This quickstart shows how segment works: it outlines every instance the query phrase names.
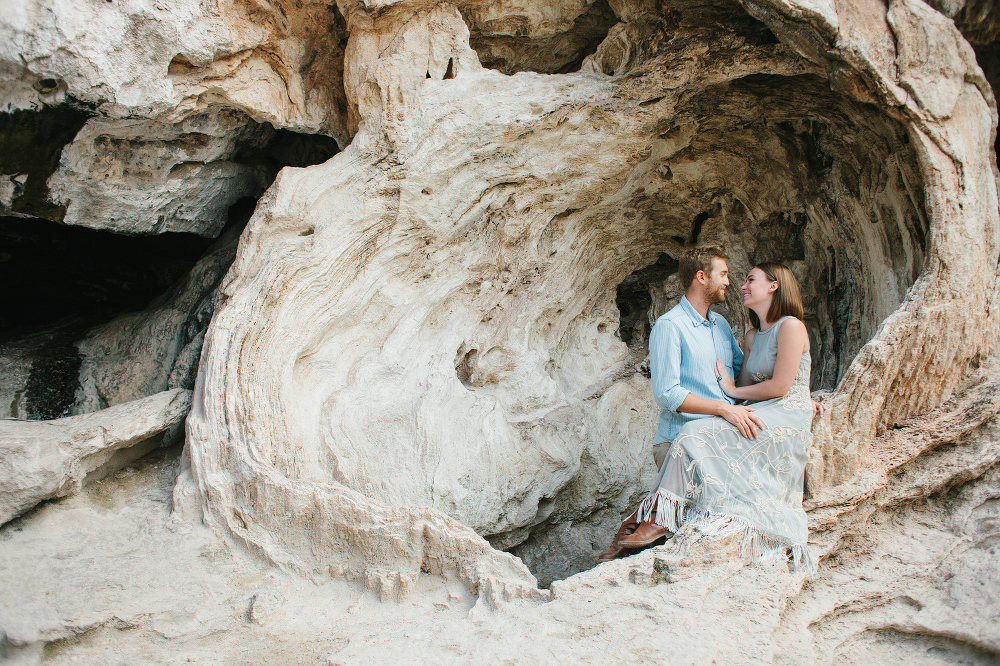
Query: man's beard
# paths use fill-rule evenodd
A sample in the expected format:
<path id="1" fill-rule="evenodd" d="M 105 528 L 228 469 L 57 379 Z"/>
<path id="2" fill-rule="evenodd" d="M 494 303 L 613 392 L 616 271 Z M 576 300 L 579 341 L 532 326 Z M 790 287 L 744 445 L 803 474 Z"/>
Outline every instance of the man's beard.
<path id="1" fill-rule="evenodd" d="M 715 294 L 715 298 L 713 302 L 716 303 L 724 302 L 726 299 L 726 287 L 721 287 Z"/>

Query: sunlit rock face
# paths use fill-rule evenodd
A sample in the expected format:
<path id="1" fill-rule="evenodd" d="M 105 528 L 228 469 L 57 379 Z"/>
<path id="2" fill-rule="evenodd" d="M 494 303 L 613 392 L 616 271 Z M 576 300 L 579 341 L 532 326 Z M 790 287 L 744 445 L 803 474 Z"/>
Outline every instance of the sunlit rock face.
<path id="1" fill-rule="evenodd" d="M 499 580 L 510 595 L 533 587 L 528 573 L 474 535 L 519 554 L 543 582 L 588 567 L 653 474 L 649 451 L 656 412 L 642 368 L 648 327 L 679 295 L 673 266 L 686 248 L 705 241 L 725 244 L 736 277 L 765 259 L 788 262 L 803 283 L 814 358 L 814 388 L 829 389 L 830 413 L 818 424 L 807 485 L 815 507 L 850 503 L 885 483 L 886 471 L 924 452 L 890 433 L 985 380 L 975 372 L 997 348 L 997 193 L 990 147 L 997 118 L 993 96 L 972 51 L 950 21 L 921 3 L 900 0 L 885 9 L 861 3 L 800 9 L 783 3 L 710 5 L 609 3 L 617 19 L 595 49 L 592 31 L 611 23 L 603 6 L 574 3 L 547 8 L 561 18 L 500 2 L 489 13 L 432 2 L 340 3 L 349 37 L 343 64 L 348 125 L 359 129 L 350 147 L 322 166 L 284 170 L 258 206 L 224 286 L 206 342 L 188 430 L 191 468 L 178 485 L 179 496 L 201 495 L 206 521 L 290 569 L 363 578 L 383 590 L 408 587 L 420 570 L 455 572 L 472 586 Z M 586 14 L 588 34 L 568 61 L 540 66 L 532 49 L 560 50 L 543 36 L 579 30 Z M 516 58 L 496 55 L 515 24 L 515 35 L 537 39 Z M 974 428 L 998 409 L 983 400 L 955 434 Z M 723 310 L 739 328 L 743 322 L 734 293 Z M 564 62 L 582 61 L 580 72 L 546 76 Z"/>
<path id="2" fill-rule="evenodd" d="M 243 197 L 257 198 L 275 177 L 274 142 L 295 143 L 291 136 L 275 136 L 275 131 L 316 134 L 334 146 L 327 157 L 349 141 L 342 77 L 345 25 L 336 6 L 320 2 L 291 3 L 286 7 L 232 1 L 171 3 L 169 7 L 156 2 L 100 3 L 31 1 L 13 3 L 0 23 L 0 146 L 14 158 L 0 169 L 0 212 L 16 212 L 55 221 L 131 234 L 185 232 L 217 237 L 225 224 L 227 208 Z M 277 168 L 296 162 L 278 159 Z"/>

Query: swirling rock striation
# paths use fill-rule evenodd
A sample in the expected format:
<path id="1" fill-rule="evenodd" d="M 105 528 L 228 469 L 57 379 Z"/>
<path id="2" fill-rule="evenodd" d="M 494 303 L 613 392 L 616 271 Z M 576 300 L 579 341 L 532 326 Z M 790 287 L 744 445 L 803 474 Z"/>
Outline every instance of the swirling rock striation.
<path id="1" fill-rule="evenodd" d="M 419 506 L 447 514 L 502 548 L 515 548 L 546 581 L 578 569 L 602 547 L 599 536 L 644 488 L 654 409 L 641 371 L 642 335 L 629 348 L 618 336 L 617 288 L 633 274 L 700 241 L 728 245 L 736 274 L 767 258 L 791 263 L 806 288 L 818 386 L 832 391 L 830 415 L 820 424 L 808 484 L 814 497 L 887 466 L 887 457 L 920 455 L 882 437 L 917 415 L 931 413 L 971 382 L 972 373 L 997 351 L 997 191 L 989 150 L 996 122 L 996 103 L 971 50 L 951 23 L 918 2 L 898 1 L 885 12 L 863 3 L 803 8 L 780 2 L 694 6 L 611 5 L 620 19 L 576 74 L 505 76 L 480 66 L 461 7 L 419 2 L 345 3 L 342 9 L 350 36 L 345 55 L 345 95 L 359 131 L 346 151 L 321 166 L 283 171 L 251 219 L 209 332 L 188 432 L 192 466 L 209 523 L 292 569 L 366 578 L 385 569 L 387 558 L 358 559 L 356 548 L 377 552 L 394 543 L 391 566 L 404 578 L 418 573 L 437 542 L 396 524 L 361 534 L 347 526 L 303 533 L 290 515 L 325 521 L 344 502 L 375 522 Z M 670 304 L 662 285 L 651 287 L 649 319 Z M 441 568 L 462 569 L 463 563 L 435 553 Z M 990 402 L 971 423 L 996 411 Z M 499 558 L 484 547 L 475 558 Z"/>

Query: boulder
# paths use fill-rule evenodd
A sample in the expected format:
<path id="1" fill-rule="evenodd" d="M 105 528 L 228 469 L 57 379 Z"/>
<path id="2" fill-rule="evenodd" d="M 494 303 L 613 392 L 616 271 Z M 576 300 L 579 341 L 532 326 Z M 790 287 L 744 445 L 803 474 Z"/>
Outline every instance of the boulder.
<path id="1" fill-rule="evenodd" d="M 83 485 L 100 479 L 160 445 L 163 434 L 182 422 L 190 406 L 191 391 L 176 389 L 93 413 L 51 421 L 20 421 L 8 419 L 0 420 L 0 522 L 5 523 L 42 501 L 64 497 L 79 491 Z"/>

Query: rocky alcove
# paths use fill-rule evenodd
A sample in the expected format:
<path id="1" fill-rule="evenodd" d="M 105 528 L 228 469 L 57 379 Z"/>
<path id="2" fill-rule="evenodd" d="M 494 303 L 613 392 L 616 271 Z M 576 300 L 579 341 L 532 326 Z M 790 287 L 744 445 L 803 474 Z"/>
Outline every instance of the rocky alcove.
<path id="1" fill-rule="evenodd" d="M 73 415 L 40 423 L 0 420 L 9 451 L 0 462 L 3 521 L 42 500 L 74 493 L 151 447 L 184 440 L 182 457 L 39 509 L 0 531 L 0 557 L 30 549 L 49 516 L 83 515 L 142 476 L 170 511 L 135 529 L 168 544 L 208 543 L 204 565 L 171 551 L 179 584 L 196 591 L 226 558 L 228 599 L 211 635 L 230 655 L 245 654 L 242 638 L 272 645 L 296 599 L 313 598 L 301 579 L 363 595 L 339 616 L 343 628 L 370 621 L 365 599 L 414 600 L 413 630 L 440 610 L 440 636 L 505 616 L 508 603 L 532 625 L 568 628 L 557 651 L 590 662 L 610 646 L 669 625 L 676 641 L 650 659 L 816 662 L 855 658 L 870 649 L 988 659 L 1000 644 L 979 590 L 995 588 L 996 413 L 1000 230 L 995 163 L 994 43 L 990 10 L 977 4 L 932 7 L 919 0 L 826 3 L 566 0 L 540 4 L 412 1 L 131 4 L 105 3 L 50 9 L 26 0 L 18 19 L 1 18 L 2 145 L 38 148 L 33 165 L 4 161 L 0 189 L 5 238 L 49 233 L 36 244 L 67 247 L 64 268 L 89 246 L 72 235 L 85 231 L 110 254 L 129 254 L 132 269 L 99 260 L 122 287 L 142 268 L 143 295 L 102 311 L 84 286 L 74 288 L 76 305 L 33 323 L 13 315 L 4 354 L 4 401 L 13 417 Z M 733 544 L 688 533 L 651 552 L 593 568 L 620 518 L 638 502 L 655 471 L 649 454 L 656 414 L 644 363 L 651 323 L 680 297 L 676 259 L 699 242 L 725 245 L 736 285 L 755 262 L 789 263 L 803 286 L 813 353 L 813 383 L 830 410 L 814 423 L 806 486 L 811 550 L 822 566 L 815 582 L 781 565 L 748 567 L 736 561 Z M 92 613 L 82 600 L 72 608 L 0 618 L 1 650 L 25 656 L 56 637 L 73 636 L 51 654 L 70 655 L 127 644 L 113 602 Z M 127 625 L 194 646 L 208 639 L 163 623 L 161 607 Z M 18 395 L 36 367 L 56 407 L 36 414 Z M 369 659 L 366 637 L 337 635 L 328 662 Z M 27 491 L 25 459 L 48 450 L 59 472 Z M 491 658 L 517 657 L 499 634 L 479 637 Z M 28 252 L 18 240 L 6 267 L 27 279 Z M 719 311 L 743 329 L 736 287 Z M 312 634 L 328 637 L 324 611 L 310 614 Z M 702 633 L 723 622 L 736 628 L 730 638 Z M 102 317 L 77 332 L 66 316 Z M 521 643 L 524 653 L 544 662 L 543 648 Z"/>
<path id="2" fill-rule="evenodd" d="M 581 267 L 564 266 L 597 297 L 624 272 L 629 276 L 616 286 L 619 337 L 630 346 L 631 360 L 641 370 L 651 324 L 683 295 L 676 277 L 676 261 L 686 248 L 700 242 L 716 242 L 730 249 L 734 286 L 720 312 L 728 316 L 737 332 L 745 328 L 737 286 L 756 262 L 780 261 L 792 267 L 801 282 L 813 352 L 813 389 L 833 390 L 857 354 L 889 314 L 897 309 L 924 266 L 927 230 L 918 162 L 904 127 L 872 105 L 860 104 L 831 90 L 827 81 L 813 76 L 751 75 L 711 86 L 675 107 L 666 130 L 655 136 L 644 159 L 631 168 L 609 206 L 594 198 L 566 219 L 600 227 Z M 524 544 L 513 549 L 543 582 L 559 576 L 552 568 L 552 560 L 574 572 L 593 565 L 592 545 L 601 535 L 577 513 L 572 519 L 560 512 L 558 498 Z M 657 263 L 636 269 L 637 263 L 659 252 Z M 558 527 L 560 522 L 571 522 L 575 528 Z M 655 104 L 645 107 L 653 115 Z"/>
<path id="3" fill-rule="evenodd" d="M 0 390 L 6 418 L 50 419 L 91 412 L 168 389 L 193 387 L 202 336 L 210 318 L 216 288 L 235 253 L 236 242 L 263 190 L 284 166 L 302 167 L 325 161 L 340 150 L 331 137 L 299 133 L 254 122 L 240 114 L 212 113 L 188 121 L 187 129 L 170 140 L 138 135 L 135 123 L 127 123 L 129 138 L 113 137 L 123 129 L 103 120 L 101 135 L 79 136 L 89 116 L 70 107 L 0 114 L 0 141 L 12 159 L 4 161 L 4 176 L 12 184 L 8 204 L 11 216 L 0 218 L 0 275 L 12 293 L 0 324 L 0 362 L 6 370 Z M 166 208 L 196 213 L 175 232 L 167 230 L 179 226 L 143 203 L 138 210 L 119 207 L 121 195 L 130 187 L 138 191 L 167 172 Z M 193 130 L 212 116 L 230 118 L 242 126 L 243 139 L 224 138 L 230 146 L 213 162 L 191 162 L 192 152 L 217 150 L 210 136 Z M 103 165 L 103 179 L 83 178 L 69 187 L 73 146 L 86 142 L 88 163 Z M 216 175 L 231 168 L 246 182 L 233 189 Z M 73 213 L 73 199 L 88 202 L 84 219 Z M 45 183 L 63 182 L 63 200 L 46 188 Z M 212 204 L 199 207 L 200 190 L 210 194 Z M 177 184 L 177 179 L 196 182 L 192 188 Z M 80 226 L 61 224 L 68 215 Z M 115 178 L 111 192 L 105 184 Z"/>

